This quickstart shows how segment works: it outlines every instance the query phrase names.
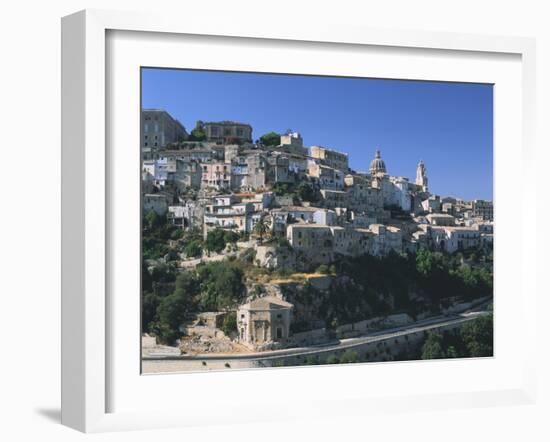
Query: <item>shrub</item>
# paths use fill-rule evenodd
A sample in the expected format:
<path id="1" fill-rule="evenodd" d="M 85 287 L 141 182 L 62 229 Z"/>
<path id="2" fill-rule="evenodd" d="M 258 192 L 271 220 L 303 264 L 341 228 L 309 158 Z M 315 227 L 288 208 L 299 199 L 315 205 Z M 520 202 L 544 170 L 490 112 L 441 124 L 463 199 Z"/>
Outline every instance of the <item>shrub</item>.
<path id="1" fill-rule="evenodd" d="M 206 237 L 205 247 L 207 251 L 219 253 L 224 250 L 226 244 L 225 237 L 225 232 L 221 229 L 217 228 L 207 233 L 207 239 Z"/>
<path id="2" fill-rule="evenodd" d="M 318 356 L 314 355 L 308 355 L 305 359 L 304 364 L 307 365 L 317 365 L 319 364 L 319 360 Z"/>
<path id="3" fill-rule="evenodd" d="M 276 146 L 280 144 L 280 138 L 281 140 L 280 134 L 279 134 L 275 132 L 270 132 L 261 136 L 259 140 L 263 145 L 268 146 Z"/>
<path id="4" fill-rule="evenodd" d="M 346 350 L 342 355 L 340 359 L 340 363 L 354 363 L 358 362 L 358 354 L 354 351 L 350 350 Z"/>
<path id="5" fill-rule="evenodd" d="M 233 231 L 225 231 L 223 237 L 226 244 L 231 243 L 235 243 L 240 239 L 240 235 L 237 233 Z"/>
<path id="6" fill-rule="evenodd" d="M 235 333 L 238 331 L 237 324 L 236 316 L 236 312 L 229 312 L 225 317 L 223 321 L 222 328 L 222 330 L 226 336 L 230 336 L 231 333 Z"/>
<path id="7" fill-rule="evenodd" d="M 200 257 L 202 254 L 202 247 L 200 242 L 196 240 L 193 240 L 187 244 L 184 251 L 185 251 L 186 256 L 196 258 L 196 257 Z"/>
<path id="8" fill-rule="evenodd" d="M 327 265 L 323 264 L 317 268 L 316 272 L 322 274 L 329 274 L 330 272 L 329 267 Z"/>

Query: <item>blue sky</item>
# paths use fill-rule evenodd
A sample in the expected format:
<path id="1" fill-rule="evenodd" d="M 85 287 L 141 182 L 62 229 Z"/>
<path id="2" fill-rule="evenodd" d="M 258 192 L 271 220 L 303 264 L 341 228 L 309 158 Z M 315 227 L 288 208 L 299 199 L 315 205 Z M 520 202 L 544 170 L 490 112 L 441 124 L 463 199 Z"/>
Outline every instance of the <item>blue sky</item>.
<path id="1" fill-rule="evenodd" d="M 492 85 L 328 77 L 195 71 L 147 68 L 142 70 L 142 108 L 163 108 L 176 118 L 190 131 L 197 121 L 233 120 L 251 123 L 254 139 L 269 131 L 283 132 L 289 129 L 300 132 L 306 145 L 321 145 L 348 153 L 351 167 L 356 170 L 367 170 L 376 148 L 380 149 L 390 174 L 404 176 L 414 180 L 417 162 L 422 159 L 426 164 L 431 192 L 444 196 L 448 195 L 470 199 L 493 199 L 493 90 Z"/>

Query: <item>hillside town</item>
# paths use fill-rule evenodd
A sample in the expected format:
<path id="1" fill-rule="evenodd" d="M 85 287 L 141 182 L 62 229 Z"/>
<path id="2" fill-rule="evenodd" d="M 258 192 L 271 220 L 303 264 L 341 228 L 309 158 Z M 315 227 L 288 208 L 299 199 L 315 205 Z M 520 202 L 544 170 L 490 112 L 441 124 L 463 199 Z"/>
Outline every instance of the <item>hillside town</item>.
<path id="1" fill-rule="evenodd" d="M 393 294 L 378 294 L 364 307 L 350 307 L 348 314 L 338 316 L 334 304 L 313 313 L 301 296 L 309 289 L 318 293 L 336 292 L 347 283 L 340 263 L 361 260 L 387 260 L 394 256 L 415 256 L 426 251 L 446 256 L 460 256 L 460 272 L 467 266 L 492 271 L 493 223 L 493 203 L 486 200 L 467 201 L 451 196 L 439 195 L 429 187 L 429 157 L 410 166 L 415 179 L 391 174 L 391 164 L 386 164 L 381 150 L 372 145 L 372 161 L 362 170 L 352 170 L 345 146 L 307 146 L 301 133 L 291 130 L 281 134 L 273 132 L 255 138 L 251 124 L 232 121 L 198 121 L 191 132 L 164 110 L 143 109 L 141 122 L 143 241 L 143 269 L 154 282 L 143 284 L 158 295 L 151 301 L 149 317 L 143 321 L 144 333 L 157 344 L 167 326 L 159 319 L 162 315 L 173 318 L 171 328 L 178 327 L 166 341 L 174 340 L 182 354 L 222 353 L 268 351 L 325 341 L 336 334 L 347 316 L 354 323 L 365 322 L 364 330 L 381 322 L 403 324 L 411 321 L 411 315 L 397 305 Z M 207 266 L 226 264 L 235 268 L 239 262 L 239 286 L 221 303 L 222 294 L 213 290 L 213 280 L 204 280 Z M 459 294 L 424 303 L 422 290 L 418 288 L 401 306 L 415 304 L 414 317 L 438 313 L 475 298 L 466 299 Z M 188 290 L 194 297 L 185 301 L 181 314 L 162 313 L 168 308 L 162 298 L 171 296 L 184 286 L 182 274 L 196 274 Z M 169 273 L 171 277 L 154 277 L 162 272 Z"/>

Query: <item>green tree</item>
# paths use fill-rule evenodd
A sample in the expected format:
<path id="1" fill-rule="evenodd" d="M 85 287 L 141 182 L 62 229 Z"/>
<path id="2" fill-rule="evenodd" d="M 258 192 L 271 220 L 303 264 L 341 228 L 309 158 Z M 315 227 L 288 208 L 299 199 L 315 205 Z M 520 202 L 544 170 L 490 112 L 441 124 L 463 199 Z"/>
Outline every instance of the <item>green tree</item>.
<path id="1" fill-rule="evenodd" d="M 325 274 L 325 275 L 330 273 L 329 267 L 327 265 L 323 264 L 321 264 L 316 270 L 316 272 L 321 274 Z"/>
<path id="2" fill-rule="evenodd" d="M 447 348 L 446 353 L 447 358 L 456 358 L 460 357 L 458 352 L 456 348 L 452 345 Z"/>
<path id="3" fill-rule="evenodd" d="M 150 273 L 150 278 L 153 284 L 156 283 L 168 283 L 176 281 L 176 275 L 173 267 L 169 265 L 165 264 L 161 264 L 153 267 Z"/>
<path id="4" fill-rule="evenodd" d="M 181 239 L 183 236 L 183 230 L 178 228 L 173 230 L 172 230 L 170 234 L 170 239 L 175 240 Z"/>
<path id="5" fill-rule="evenodd" d="M 306 356 L 304 363 L 306 365 L 319 365 L 319 360 L 318 356 L 314 355 L 310 355 Z"/>
<path id="6" fill-rule="evenodd" d="M 226 244 L 232 243 L 236 243 L 240 239 L 240 235 L 233 231 L 229 230 L 224 232 L 224 240 Z"/>
<path id="7" fill-rule="evenodd" d="M 241 269 L 226 262 L 213 262 L 200 265 L 196 268 L 200 282 L 201 292 L 199 298 L 199 304 L 202 309 L 206 311 L 217 311 L 229 308 L 242 301 L 245 295 L 244 275 Z"/>
<path id="8" fill-rule="evenodd" d="M 285 196 L 292 195 L 293 193 L 293 187 L 291 184 L 287 183 L 280 182 L 276 182 L 272 187 L 273 192 L 278 196 Z"/>
<path id="9" fill-rule="evenodd" d="M 340 363 L 340 359 L 336 355 L 332 355 L 328 357 L 326 361 L 327 364 L 336 364 Z"/>
<path id="10" fill-rule="evenodd" d="M 205 247 L 207 251 L 219 253 L 224 250 L 226 244 L 224 230 L 217 228 L 216 229 L 209 231 L 205 242 Z"/>
<path id="11" fill-rule="evenodd" d="M 254 228 L 254 233 L 259 236 L 260 240 L 260 244 L 263 240 L 263 237 L 268 233 L 269 229 L 269 227 L 265 217 L 261 217 L 255 225 Z"/>
<path id="12" fill-rule="evenodd" d="M 225 317 L 222 326 L 222 330 L 226 336 L 230 336 L 231 333 L 237 333 L 238 330 L 237 325 L 236 312 L 229 312 Z"/>
<path id="13" fill-rule="evenodd" d="M 281 137 L 279 133 L 274 132 L 270 132 L 265 134 L 260 137 L 260 141 L 263 145 L 268 146 L 276 146 L 280 144 Z"/>
<path id="14" fill-rule="evenodd" d="M 155 292 L 148 291 L 143 293 L 142 300 L 142 312 L 141 316 L 142 326 L 142 332 L 150 331 L 150 326 L 154 321 L 156 314 L 158 306 L 162 298 Z"/>
<path id="15" fill-rule="evenodd" d="M 493 355 L 493 315 L 489 314 L 477 318 L 462 325 L 459 330 L 459 334 L 466 347 L 469 357 L 487 357 Z"/>
<path id="16" fill-rule="evenodd" d="M 443 344 L 443 337 L 439 334 L 430 332 L 422 348 L 422 359 L 441 359 L 446 357 L 446 353 Z"/>
<path id="17" fill-rule="evenodd" d="M 305 182 L 302 182 L 298 187 L 296 192 L 298 197 L 303 201 L 314 202 L 318 201 L 317 200 L 316 194 L 311 185 Z"/>
<path id="18" fill-rule="evenodd" d="M 194 274 L 191 272 L 182 272 L 177 277 L 175 291 L 161 300 L 157 310 L 158 318 L 161 325 L 159 330 L 169 330 L 172 335 L 178 331 L 179 327 L 183 322 L 188 313 L 192 308 L 193 297 L 198 293 L 198 284 Z"/>
<path id="19" fill-rule="evenodd" d="M 163 217 L 159 215 L 154 210 L 150 210 L 145 214 L 144 219 L 144 228 L 149 229 L 153 229 L 158 227 L 162 225 L 163 223 Z"/>
<path id="20" fill-rule="evenodd" d="M 434 258 L 432 252 L 426 249 L 422 248 L 418 252 L 416 256 L 416 267 L 418 272 L 424 276 L 428 276 L 432 272 L 434 265 Z"/>
<path id="21" fill-rule="evenodd" d="M 195 141 L 199 142 L 201 141 L 205 141 L 207 137 L 205 132 L 204 125 L 202 121 L 197 121 L 195 128 L 192 130 L 188 139 L 190 141 Z"/>
<path id="22" fill-rule="evenodd" d="M 350 350 L 346 350 L 341 356 L 340 359 L 340 363 L 354 363 L 358 362 L 358 354 L 354 351 Z"/>
<path id="23" fill-rule="evenodd" d="M 200 257 L 202 254 L 202 249 L 201 242 L 197 240 L 193 240 L 187 244 L 184 251 L 185 251 L 186 256 L 191 257 Z"/>

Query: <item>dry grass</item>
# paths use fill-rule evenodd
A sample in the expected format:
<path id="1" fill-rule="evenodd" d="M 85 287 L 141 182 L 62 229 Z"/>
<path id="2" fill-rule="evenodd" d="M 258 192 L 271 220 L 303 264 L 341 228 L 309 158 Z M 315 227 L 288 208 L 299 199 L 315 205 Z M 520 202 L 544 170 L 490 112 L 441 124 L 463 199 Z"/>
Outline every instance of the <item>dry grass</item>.
<path id="1" fill-rule="evenodd" d="M 303 283 L 310 279 L 329 276 L 325 274 L 319 273 L 294 273 L 283 277 L 279 277 L 276 275 L 268 282 L 276 284 L 295 283 Z"/>

